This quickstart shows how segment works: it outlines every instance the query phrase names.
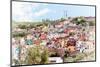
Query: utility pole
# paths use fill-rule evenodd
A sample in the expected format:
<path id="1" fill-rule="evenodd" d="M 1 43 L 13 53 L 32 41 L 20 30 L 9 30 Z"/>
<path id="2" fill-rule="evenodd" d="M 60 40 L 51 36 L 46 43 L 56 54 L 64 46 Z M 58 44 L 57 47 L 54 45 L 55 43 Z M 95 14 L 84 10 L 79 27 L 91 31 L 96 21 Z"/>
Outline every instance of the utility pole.
<path id="1" fill-rule="evenodd" d="M 66 11 L 65 9 L 64 14 L 65 18 L 68 19 L 67 9 Z"/>

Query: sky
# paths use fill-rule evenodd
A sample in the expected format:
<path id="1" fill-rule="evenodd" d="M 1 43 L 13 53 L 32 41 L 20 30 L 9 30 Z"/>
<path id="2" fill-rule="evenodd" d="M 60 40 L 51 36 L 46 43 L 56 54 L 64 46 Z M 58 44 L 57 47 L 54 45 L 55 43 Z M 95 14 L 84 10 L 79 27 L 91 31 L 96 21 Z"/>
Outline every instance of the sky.
<path id="1" fill-rule="evenodd" d="M 95 7 L 91 6 L 86 6 L 72 5 L 57 4 L 50 4 L 44 3 L 40 3 L 26 2 L 19 2 L 13 1 L 12 4 L 12 20 L 15 21 L 19 22 L 24 21 L 29 21 L 27 22 L 36 21 L 41 21 L 43 19 L 48 19 L 53 20 L 60 19 L 62 17 L 66 17 L 66 13 L 67 15 L 67 17 L 71 17 L 84 16 L 86 17 L 91 16 L 95 16 Z"/>

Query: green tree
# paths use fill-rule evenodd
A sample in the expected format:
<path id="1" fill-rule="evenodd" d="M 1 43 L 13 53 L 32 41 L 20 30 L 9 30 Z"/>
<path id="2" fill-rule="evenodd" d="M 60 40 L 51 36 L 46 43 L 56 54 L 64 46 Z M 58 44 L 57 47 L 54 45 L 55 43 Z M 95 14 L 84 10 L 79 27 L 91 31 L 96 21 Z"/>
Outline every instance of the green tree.
<path id="1" fill-rule="evenodd" d="M 65 21 L 66 19 L 65 18 L 61 18 L 60 21 L 61 22 Z"/>
<path id="2" fill-rule="evenodd" d="M 85 21 L 84 17 L 77 17 L 73 19 L 72 20 L 71 22 L 76 24 L 77 25 L 87 26 L 86 25 L 86 19 Z"/>

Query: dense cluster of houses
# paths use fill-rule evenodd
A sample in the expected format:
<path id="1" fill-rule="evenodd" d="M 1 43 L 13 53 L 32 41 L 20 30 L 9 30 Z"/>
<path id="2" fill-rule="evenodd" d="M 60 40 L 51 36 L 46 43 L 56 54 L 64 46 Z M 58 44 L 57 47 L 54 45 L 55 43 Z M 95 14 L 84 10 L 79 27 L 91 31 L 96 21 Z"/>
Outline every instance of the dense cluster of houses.
<path id="1" fill-rule="evenodd" d="M 25 60 L 25 58 L 27 54 L 27 48 L 31 47 L 35 47 L 35 46 L 39 45 L 47 47 L 49 51 L 53 51 L 51 50 L 56 49 L 58 52 L 58 56 L 63 57 L 67 52 L 69 55 L 69 56 L 76 51 L 78 51 L 82 53 L 83 52 L 89 52 L 94 51 L 95 47 L 95 26 L 87 26 L 85 27 L 74 24 L 69 21 L 71 20 L 66 20 L 62 22 L 59 22 L 55 24 L 54 25 L 50 24 L 46 26 L 39 26 L 35 28 L 30 29 L 29 32 L 31 32 L 24 37 L 18 37 L 20 38 L 13 37 L 12 40 L 12 58 L 14 61 L 15 59 L 17 63 L 18 62 L 17 59 L 18 61 L 20 57 L 21 60 Z M 18 29 L 14 29 L 13 32 L 15 31 L 20 32 L 18 31 L 23 31 L 23 29 L 16 28 Z M 21 50 L 20 51 L 19 46 L 21 46 Z"/>

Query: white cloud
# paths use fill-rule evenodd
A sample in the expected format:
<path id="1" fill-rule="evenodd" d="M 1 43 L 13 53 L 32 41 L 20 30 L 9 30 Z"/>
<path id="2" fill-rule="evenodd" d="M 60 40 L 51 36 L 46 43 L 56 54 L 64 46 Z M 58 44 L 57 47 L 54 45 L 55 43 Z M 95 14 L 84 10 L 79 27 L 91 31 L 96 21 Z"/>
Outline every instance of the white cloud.
<path id="1" fill-rule="evenodd" d="M 38 3 L 34 3 L 20 2 L 12 2 L 12 12 L 13 18 L 12 16 L 13 20 L 18 21 L 32 21 L 33 20 L 32 16 L 33 18 L 33 11 L 32 13 L 34 7 L 34 11 L 35 9 L 35 8 L 39 6 L 39 4 Z"/>
<path id="2" fill-rule="evenodd" d="M 38 11 L 35 9 L 39 8 L 40 4 L 39 3 L 35 3 L 23 2 L 12 2 L 12 16 L 13 14 L 12 19 L 15 21 L 32 21 L 36 18 L 44 15 L 48 13 L 49 11 L 50 13 L 50 9 L 46 8 L 40 9 Z M 47 5 L 46 3 L 45 5 Z"/>
<path id="3" fill-rule="evenodd" d="M 44 15 L 48 13 L 49 12 L 51 11 L 47 8 L 45 8 L 33 14 L 36 16 L 36 17 Z"/>

